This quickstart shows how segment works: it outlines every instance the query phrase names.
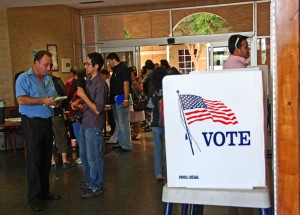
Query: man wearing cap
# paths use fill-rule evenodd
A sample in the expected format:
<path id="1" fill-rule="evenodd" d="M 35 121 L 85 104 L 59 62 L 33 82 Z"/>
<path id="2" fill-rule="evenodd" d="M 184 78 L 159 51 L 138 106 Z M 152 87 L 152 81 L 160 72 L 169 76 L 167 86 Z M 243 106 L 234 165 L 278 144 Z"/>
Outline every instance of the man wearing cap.
<path id="1" fill-rule="evenodd" d="M 248 47 L 247 36 L 240 35 L 236 34 L 237 35 L 233 35 L 229 38 L 228 45 L 229 51 L 231 55 L 229 56 L 228 60 L 224 63 L 223 68 L 224 69 L 229 69 L 246 68 L 247 66 L 246 59 L 248 59 L 250 55 L 250 48 Z"/>
<path id="2" fill-rule="evenodd" d="M 44 210 L 39 200 L 43 199 L 52 200 L 57 200 L 61 197 L 49 192 L 49 176 L 51 164 L 51 160 L 53 141 L 52 123 L 51 119 L 53 115 L 53 107 L 57 107 L 61 104 L 54 99 L 57 95 L 52 79 L 47 73 L 52 69 L 52 53 L 42 50 L 36 53 L 34 57 L 34 65 L 26 72 L 20 74 L 16 81 L 16 96 L 19 107 L 19 111 L 22 115 L 22 119 L 21 123 L 23 132 L 25 136 L 28 154 L 27 158 L 28 190 L 28 199 L 31 210 L 36 211 Z"/>

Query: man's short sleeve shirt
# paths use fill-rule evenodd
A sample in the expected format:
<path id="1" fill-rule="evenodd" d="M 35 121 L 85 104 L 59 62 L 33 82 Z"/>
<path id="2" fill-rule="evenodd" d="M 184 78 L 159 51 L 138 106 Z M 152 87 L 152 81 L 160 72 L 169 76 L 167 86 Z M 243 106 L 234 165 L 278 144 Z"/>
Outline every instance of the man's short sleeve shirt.
<path id="1" fill-rule="evenodd" d="M 113 68 L 113 73 L 110 79 L 110 97 L 109 95 L 110 102 L 111 104 L 115 104 L 115 102 L 114 97 L 121 94 L 124 94 L 124 82 L 127 81 L 129 82 L 129 86 L 130 86 L 131 80 L 131 75 L 129 70 L 127 66 L 126 67 L 123 63 L 119 63 L 118 65 Z"/>
<path id="2" fill-rule="evenodd" d="M 44 84 L 42 84 L 31 68 L 26 72 L 21 74 L 16 81 L 16 97 L 24 96 L 33 97 L 31 98 L 53 97 L 57 97 L 57 93 L 54 86 L 53 82 L 50 76 L 46 75 L 44 77 Z M 53 114 L 53 108 L 41 104 L 39 105 L 24 105 L 20 104 L 19 107 L 19 111 L 21 114 L 31 118 L 33 117 L 48 118 L 52 116 Z"/>
<path id="3" fill-rule="evenodd" d="M 92 102 L 95 103 L 96 107 L 100 114 L 96 115 L 88 106 L 88 105 L 84 104 L 84 108 L 82 126 L 83 129 L 97 127 L 102 129 L 105 123 L 105 110 L 106 100 L 108 93 L 108 88 L 106 83 L 100 75 L 99 74 L 92 79 L 88 76 L 86 83 L 86 87 L 87 95 Z"/>

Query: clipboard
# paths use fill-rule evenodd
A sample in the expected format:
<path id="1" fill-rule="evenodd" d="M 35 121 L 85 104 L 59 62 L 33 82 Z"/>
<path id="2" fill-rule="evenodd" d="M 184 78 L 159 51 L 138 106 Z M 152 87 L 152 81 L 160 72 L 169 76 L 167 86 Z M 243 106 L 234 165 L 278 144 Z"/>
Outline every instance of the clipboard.
<path id="1" fill-rule="evenodd" d="M 120 95 L 115 96 L 115 100 L 118 107 L 122 107 L 124 105 L 122 104 L 124 101 L 124 94 L 120 94 Z"/>

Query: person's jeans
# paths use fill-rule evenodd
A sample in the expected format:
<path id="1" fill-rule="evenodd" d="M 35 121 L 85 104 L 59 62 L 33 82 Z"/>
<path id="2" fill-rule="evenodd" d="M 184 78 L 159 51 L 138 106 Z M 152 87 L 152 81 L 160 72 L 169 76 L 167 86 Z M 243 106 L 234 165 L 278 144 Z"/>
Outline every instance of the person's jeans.
<path id="1" fill-rule="evenodd" d="M 114 131 L 112 135 L 109 140 L 109 141 L 117 143 L 118 139 L 119 127 L 118 123 L 117 125 L 116 123 Z"/>
<path id="2" fill-rule="evenodd" d="M 72 123 L 73 131 L 74 135 L 77 140 L 78 143 L 79 141 L 79 134 L 81 125 L 82 124 L 78 122 L 74 122 Z"/>
<path id="3" fill-rule="evenodd" d="M 132 150 L 132 145 L 130 142 L 130 128 L 128 114 L 128 107 L 117 107 L 117 105 L 115 103 L 113 106 L 113 112 L 115 120 L 116 125 L 119 125 L 118 141 L 120 146 L 124 149 L 128 150 Z"/>
<path id="4" fill-rule="evenodd" d="M 154 159 L 155 175 L 156 177 L 159 175 L 163 176 L 163 151 L 164 133 L 164 127 L 151 127 L 154 141 Z"/>
<path id="5" fill-rule="evenodd" d="M 104 172 L 104 162 L 102 142 L 102 132 L 100 128 L 93 127 L 95 128 L 80 129 L 79 141 L 80 147 L 80 156 L 84 169 L 86 181 L 90 189 L 98 189 L 102 188 L 103 184 Z"/>

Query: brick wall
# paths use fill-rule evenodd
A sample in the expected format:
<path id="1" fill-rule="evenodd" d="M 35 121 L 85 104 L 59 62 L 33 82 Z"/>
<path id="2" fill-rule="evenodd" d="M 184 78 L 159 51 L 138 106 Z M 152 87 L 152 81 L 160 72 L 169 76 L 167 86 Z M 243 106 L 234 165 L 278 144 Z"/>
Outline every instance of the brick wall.
<path id="1" fill-rule="evenodd" d="M 46 44 L 57 44 L 59 71 L 53 74 L 65 80 L 71 77 L 71 73 L 61 73 L 61 57 L 71 58 L 72 63 L 76 60 L 77 62 L 81 62 L 81 48 L 80 25 L 78 11 L 66 6 L 45 6 L 41 7 L 13 8 L 0 10 L 0 33 L 1 46 L 0 53 L 0 67 L 0 84 L 1 94 L 5 96 L 4 100 L 6 101 L 7 105 L 15 105 L 14 77 L 16 73 L 26 70 L 33 65 L 33 60 L 32 51 L 37 50 L 46 49 Z"/>
<path id="2" fill-rule="evenodd" d="M 61 73 L 61 58 L 66 57 L 71 58 L 72 63 L 82 61 L 81 49 L 80 22 L 79 15 L 119 12 L 141 11 L 161 9 L 187 7 L 227 3 L 238 2 L 247 2 L 243 0 L 188 0 L 190 1 L 157 4 L 137 5 L 123 7 L 103 8 L 83 10 L 78 11 L 66 6 L 50 6 L 19 8 L 0 9 L 0 87 L 1 95 L 8 105 L 14 105 L 14 76 L 17 72 L 28 69 L 33 64 L 32 50 L 46 49 L 46 44 L 56 44 L 58 49 L 58 57 L 59 71 L 54 74 L 65 80 L 72 76 L 70 73 Z M 151 12 L 121 15 L 107 16 L 103 16 L 99 26 L 101 38 L 106 40 L 117 39 L 123 39 L 124 35 L 123 30 L 127 29 L 133 38 L 160 37 L 169 35 L 169 15 L 168 11 L 161 11 L 157 12 Z M 173 27 L 183 18 L 193 13 L 204 12 L 209 12 L 219 15 L 228 21 L 233 27 L 235 31 L 252 31 L 252 4 L 247 5 L 235 6 L 228 6 L 220 8 L 206 8 L 173 11 Z M 258 3 L 258 35 L 269 35 L 270 23 L 269 15 L 270 7 L 270 3 Z M 153 61 L 158 62 L 157 55 Z M 126 17 L 121 20 L 120 17 Z"/>
<path id="3" fill-rule="evenodd" d="M 99 16 L 98 20 L 99 22 L 99 40 L 107 40 L 124 39 L 123 29 L 127 29 L 132 38 L 145 38 L 166 37 L 170 35 L 169 23 L 170 23 L 168 11 L 161 11 L 157 12 L 145 12 L 128 14 Z M 253 30 L 253 4 L 246 4 L 244 5 L 239 5 L 216 7 L 198 8 L 194 9 L 176 10 L 172 12 L 172 20 L 173 28 L 185 18 L 193 14 L 200 13 L 210 13 L 218 15 L 227 21 L 232 27 L 235 32 L 247 32 Z M 270 2 L 259 3 L 257 8 L 258 16 L 258 36 L 264 36 L 269 35 L 270 30 Z M 97 15 L 98 9 L 90 10 L 88 12 L 94 11 Z M 177 4 L 170 4 L 171 7 Z M 81 10 L 81 14 L 86 10 Z M 124 11 L 127 7 L 123 7 Z M 146 8 L 150 10 L 153 8 Z M 140 5 L 139 9 L 142 9 Z"/>
<path id="4" fill-rule="evenodd" d="M 13 89 L 13 79 L 12 74 L 11 57 L 10 50 L 9 35 L 7 21 L 7 16 L 6 9 L 0 9 L 0 101 L 5 101 L 6 105 L 10 105 L 14 103 L 14 97 L 12 89 Z"/>

